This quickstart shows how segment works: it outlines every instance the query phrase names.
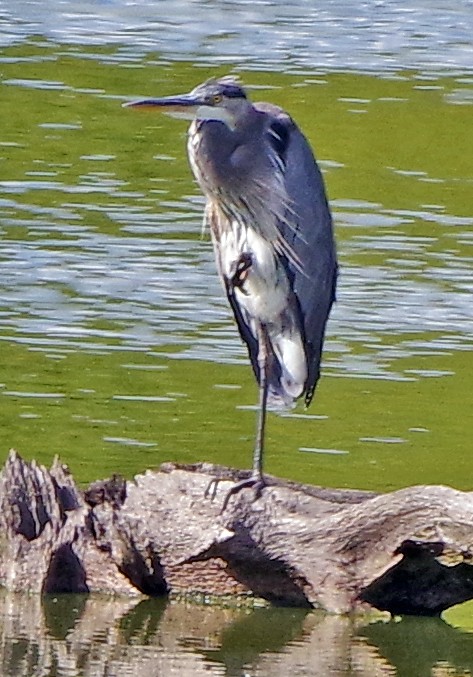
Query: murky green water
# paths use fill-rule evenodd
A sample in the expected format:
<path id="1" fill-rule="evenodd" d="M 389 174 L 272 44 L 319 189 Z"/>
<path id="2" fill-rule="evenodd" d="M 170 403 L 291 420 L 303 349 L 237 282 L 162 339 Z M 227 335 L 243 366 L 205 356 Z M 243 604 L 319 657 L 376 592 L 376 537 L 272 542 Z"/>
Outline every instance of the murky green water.
<path id="1" fill-rule="evenodd" d="M 83 484 L 117 471 L 129 476 L 165 461 L 211 461 L 243 467 L 250 465 L 256 396 L 253 377 L 217 280 L 210 242 L 200 237 L 202 199 L 191 178 L 185 155 L 185 122 L 121 109 L 120 103 L 130 96 L 183 92 L 209 76 L 236 70 L 259 98 L 269 99 L 289 109 L 312 142 L 324 172 L 336 225 L 341 272 L 337 304 L 329 325 L 323 375 L 312 407 L 286 416 L 269 416 L 266 469 L 274 474 L 324 485 L 387 490 L 415 483 L 444 483 L 471 490 L 471 401 L 473 190 L 473 10 L 469 2 L 379 2 L 374 16 L 371 3 L 206 3 L 190 3 L 175 3 L 84 3 L 0 2 L 0 454 L 5 457 L 10 446 L 47 464 L 57 452 Z M 369 624 L 366 635 L 344 630 L 326 631 L 324 650 L 351 656 L 362 647 L 368 656 L 384 656 L 390 668 L 376 667 L 380 674 L 432 674 L 426 669 L 406 672 L 368 635 L 394 647 L 403 624 Z M 245 675 L 245 650 L 231 668 L 220 637 L 195 640 L 189 629 L 189 642 L 209 643 L 211 674 Z M 299 674 L 376 674 L 347 662 L 330 672 L 310 672 L 312 630 L 297 631 Z M 106 633 L 97 641 L 103 651 L 124 651 L 125 661 L 141 660 L 125 633 L 115 645 Z M 247 674 L 269 674 L 258 657 L 292 655 L 283 644 L 257 650 Z M 21 674 L 134 674 L 131 667 L 95 673 L 91 667 Z M 416 639 L 445 630 L 470 638 L 448 626 L 419 624 Z M 465 626 L 468 606 L 448 618 Z M 438 656 L 441 664 L 456 666 L 451 655 Z M 194 607 L 184 617 L 192 619 L 205 612 Z M 300 621 L 315 627 L 319 622 L 309 616 Z M 186 643 L 174 638 L 176 653 Z"/>
<path id="2" fill-rule="evenodd" d="M 82 482 L 118 470 L 129 475 L 165 460 L 210 460 L 246 467 L 250 462 L 256 392 L 252 374 L 216 277 L 210 243 L 200 238 L 202 200 L 186 167 L 184 123 L 153 115 L 140 115 L 120 108 L 121 99 L 132 94 L 179 91 L 221 69 L 199 68 L 185 62 L 165 67 L 142 60 L 138 69 L 121 63 L 114 48 L 102 48 L 103 54 L 33 40 L 5 50 L 2 94 L 0 299 L 2 364 L 1 447 L 46 460 L 59 452 Z M 469 88 L 450 75 L 428 83 L 414 72 L 382 77 L 356 73 L 288 75 L 244 72 L 245 81 L 266 87 L 261 93 L 291 110 L 313 142 L 325 174 L 335 218 L 341 267 L 339 299 L 329 326 L 323 377 L 312 409 L 287 417 L 272 416 L 268 427 L 268 471 L 317 483 L 384 490 L 416 482 L 443 483 L 470 488 L 470 351 L 472 338 L 471 277 L 473 142 L 470 105 L 456 105 L 455 91 Z"/>
<path id="3" fill-rule="evenodd" d="M 473 634 L 439 619 L 414 619 L 392 620 L 340 617 L 294 609 L 218 607 L 185 603 L 166 604 L 163 600 L 131 600 L 72 595 L 44 598 L 12 594 L 0 596 L 1 632 L 1 674 L 5 677 L 43 675 L 63 677 L 92 676 L 134 676 L 142 673 L 154 677 L 221 675 L 232 677 L 285 677 L 289 675 L 352 676 L 395 675 L 422 677 L 426 676 L 471 675 L 473 670 Z"/>

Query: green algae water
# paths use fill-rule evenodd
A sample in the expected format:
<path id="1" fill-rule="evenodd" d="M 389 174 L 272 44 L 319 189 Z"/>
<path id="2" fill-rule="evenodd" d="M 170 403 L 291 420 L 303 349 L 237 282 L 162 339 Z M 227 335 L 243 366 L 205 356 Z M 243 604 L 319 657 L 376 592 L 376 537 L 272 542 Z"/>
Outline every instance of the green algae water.
<path id="1" fill-rule="evenodd" d="M 7 594 L 0 597 L 2 655 L 0 661 L 3 676 L 8 677 L 43 675 L 67 677 L 105 675 L 135 676 L 144 672 L 153 677 L 201 677 L 212 675 L 267 677 L 286 677 L 290 674 L 301 675 L 371 676 L 376 675 L 438 675 L 442 677 L 473 674 L 473 633 L 449 623 L 436 618 L 407 618 L 388 621 L 380 618 L 340 617 L 300 609 L 252 608 L 179 602 L 169 603 L 155 599 L 139 600 L 73 595 L 46 597 Z"/>
<path id="2" fill-rule="evenodd" d="M 467 29 L 473 21 L 465 2 L 448 12 L 449 3 L 405 3 L 400 0 L 383 9 L 375 26 L 365 5 L 326 3 L 318 10 L 300 1 L 284 7 L 261 3 L 260 23 L 240 4 L 221 3 L 219 12 L 202 3 L 195 22 L 176 18 L 175 4 L 185 17 L 188 3 L 161 4 L 159 13 L 145 2 L 134 12 L 122 2 L 79 8 L 52 3 L 0 3 L 0 456 L 5 458 L 10 448 L 48 465 L 57 453 L 83 485 L 116 472 L 128 477 L 166 461 L 208 461 L 247 468 L 251 463 L 257 393 L 254 378 L 216 275 L 211 244 L 201 230 L 203 200 L 191 177 L 186 158 L 186 123 L 160 115 L 122 110 L 121 103 L 133 96 L 164 95 L 186 91 L 208 77 L 237 71 L 255 99 L 268 99 L 288 109 L 310 140 L 322 168 L 334 216 L 340 264 L 338 300 L 329 322 L 322 374 L 312 406 L 268 419 L 266 466 L 268 473 L 316 484 L 386 491 L 413 484 L 440 483 L 472 490 L 472 391 L 473 69 Z M 183 674 L 287 675 L 289 655 L 303 675 L 320 674 L 471 674 L 471 604 L 446 613 L 446 622 L 346 621 L 265 610 L 206 611 L 201 635 L 190 627 L 179 637 L 160 625 L 178 607 L 137 606 L 113 612 L 103 633 L 85 640 L 80 633 L 88 613 L 106 614 L 103 600 L 35 601 L 42 638 L 39 645 L 20 617 L 25 601 L 6 602 L 4 646 L 23 645 L 21 669 L 3 666 L 3 674 L 107 674 L 77 661 L 80 651 L 100 650 L 104 667 L 121 647 L 123 661 L 113 674 L 134 674 L 135 666 L 158 660 L 163 674 L 173 674 L 156 647 L 167 640 Z M 69 672 L 51 657 L 66 649 L 75 657 Z M 327 647 L 318 670 L 310 668 L 321 636 Z M 179 612 L 199 627 L 202 610 L 196 605 Z M 53 661 L 47 673 L 32 672 L 35 655 Z M 48 623 L 64 625 L 62 638 L 52 640 Z M 255 628 L 261 628 L 261 644 L 251 649 Z M 268 627 L 282 634 L 272 645 Z M 406 659 L 399 646 L 413 646 Z M 131 648 L 155 646 L 141 653 Z M 413 642 L 426 649 L 416 653 Z"/>
<path id="3" fill-rule="evenodd" d="M 0 169 L 1 220 L 1 444 L 4 456 L 10 447 L 47 463 L 57 452 L 83 483 L 117 470 L 129 476 L 168 459 L 185 462 L 205 460 L 244 467 L 250 464 L 257 394 L 253 376 L 215 273 L 211 243 L 200 235 L 203 201 L 191 178 L 185 151 L 186 124 L 159 115 L 126 111 L 119 105 L 126 96 L 184 89 L 223 69 L 198 68 L 180 63 L 173 70 L 145 64 L 131 71 L 114 62 L 112 49 L 98 57 L 33 41 L 10 49 L 3 67 L 3 121 Z M 312 408 L 269 418 L 266 467 L 270 473 L 325 485 L 387 490 L 415 483 L 446 483 L 464 489 L 470 488 L 470 352 L 473 329 L 471 306 L 472 159 L 471 106 L 456 104 L 458 78 L 440 77 L 427 87 L 416 72 L 381 78 L 363 74 L 288 75 L 249 72 L 240 74 L 256 92 L 291 110 L 314 146 L 324 173 L 334 215 L 340 262 L 338 300 L 329 325 L 322 378 Z M 461 141 L 461 156 L 452 147 L 452 129 Z"/>

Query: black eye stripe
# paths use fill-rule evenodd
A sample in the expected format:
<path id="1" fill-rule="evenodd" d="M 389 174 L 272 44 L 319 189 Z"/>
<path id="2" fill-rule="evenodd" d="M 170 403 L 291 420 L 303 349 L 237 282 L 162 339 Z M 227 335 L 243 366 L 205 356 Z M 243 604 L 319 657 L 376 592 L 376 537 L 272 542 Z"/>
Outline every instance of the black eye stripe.
<path id="1" fill-rule="evenodd" d="M 231 99 L 247 99 L 246 93 L 243 87 L 235 80 L 229 77 L 224 77 L 220 79 L 215 79 L 211 78 L 201 85 L 195 88 L 194 92 L 207 100 L 212 99 L 218 95 Z"/>
<path id="2" fill-rule="evenodd" d="M 246 94 L 245 93 L 241 88 L 237 87 L 231 87 L 229 86 L 225 88 L 224 95 L 229 98 L 246 98 Z"/>
<path id="3" fill-rule="evenodd" d="M 242 98 L 246 99 L 246 95 L 243 89 L 237 85 L 226 84 L 222 84 L 214 96 L 224 96 L 227 98 Z"/>

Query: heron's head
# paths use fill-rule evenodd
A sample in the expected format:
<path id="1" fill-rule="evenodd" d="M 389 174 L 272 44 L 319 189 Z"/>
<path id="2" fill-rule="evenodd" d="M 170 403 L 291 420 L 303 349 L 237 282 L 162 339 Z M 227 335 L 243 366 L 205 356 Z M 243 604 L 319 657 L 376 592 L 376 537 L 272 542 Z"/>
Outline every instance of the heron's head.
<path id="1" fill-rule="evenodd" d="M 211 79 L 199 85 L 188 94 L 152 99 L 145 99 L 133 101 L 124 104 L 125 107 L 150 108 L 157 108 L 174 116 L 186 119 L 217 120 L 225 123 L 231 129 L 235 128 L 239 119 L 246 114 L 251 105 L 242 86 L 231 75 L 217 79 Z"/>

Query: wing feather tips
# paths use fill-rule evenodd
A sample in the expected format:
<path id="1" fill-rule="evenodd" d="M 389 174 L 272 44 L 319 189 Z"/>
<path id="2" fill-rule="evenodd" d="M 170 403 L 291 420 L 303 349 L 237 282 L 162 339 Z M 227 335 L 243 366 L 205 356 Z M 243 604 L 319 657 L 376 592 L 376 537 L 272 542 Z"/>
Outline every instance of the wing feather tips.
<path id="1" fill-rule="evenodd" d="M 321 328 L 315 332 L 318 338 L 316 344 L 310 343 L 307 345 L 308 375 L 305 390 L 304 404 L 306 408 L 311 404 L 320 375 L 320 370 L 327 325 L 333 303 L 336 301 L 336 290 L 338 274 L 338 264 L 334 260 L 333 271 L 331 278 L 331 285 L 329 289 L 328 306 L 323 309 L 322 324 Z"/>
<path id="2" fill-rule="evenodd" d="M 283 222 L 279 226 L 283 237 L 287 241 L 302 265 L 302 271 L 293 265 L 289 259 L 285 263 L 298 304 L 304 335 L 308 369 L 308 374 L 304 390 L 304 401 L 307 408 L 311 403 L 320 374 L 320 367 L 327 323 L 332 306 L 335 300 L 338 268 L 332 218 L 326 193 L 323 177 L 312 150 L 307 140 L 300 130 L 294 124 L 290 127 L 289 142 L 285 158 L 286 165 L 285 182 L 287 193 L 292 206 L 293 227 L 289 229 Z"/>

